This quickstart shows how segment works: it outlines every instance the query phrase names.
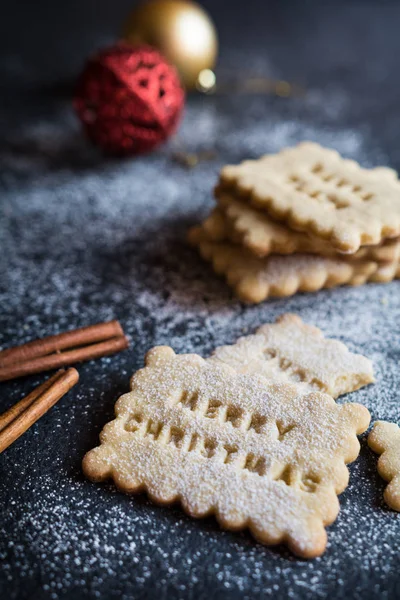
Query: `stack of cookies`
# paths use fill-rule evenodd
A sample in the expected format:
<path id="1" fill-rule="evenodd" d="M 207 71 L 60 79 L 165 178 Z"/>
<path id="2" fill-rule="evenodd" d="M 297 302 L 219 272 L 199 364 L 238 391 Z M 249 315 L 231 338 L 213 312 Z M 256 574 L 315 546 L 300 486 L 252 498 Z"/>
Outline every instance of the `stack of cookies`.
<path id="1" fill-rule="evenodd" d="M 244 301 L 256 303 L 271 297 L 293 296 L 297 291 L 313 291 L 345 284 L 358 285 L 368 282 L 388 282 L 400 276 L 400 183 L 394 170 L 383 167 L 365 169 L 352 160 L 344 159 L 335 151 L 324 148 L 314 143 L 307 142 L 284 150 L 275 155 L 266 155 L 257 160 L 249 160 L 235 166 L 228 165 L 223 168 L 215 192 L 217 206 L 202 224 L 191 229 L 189 233 L 189 241 L 198 248 L 203 258 L 212 263 L 216 273 L 224 275 L 239 297 Z"/>
<path id="2" fill-rule="evenodd" d="M 106 425 L 101 435 L 101 444 L 86 455 L 83 461 L 83 471 L 93 482 L 113 478 L 119 489 L 129 493 L 146 491 L 152 500 L 163 505 L 179 502 L 187 513 L 197 518 L 214 514 L 224 528 L 236 530 L 248 527 L 259 542 L 270 545 L 285 542 L 295 554 L 308 559 L 324 553 L 327 541 L 326 526 L 334 522 L 339 512 L 338 495 L 347 487 L 349 480 L 348 464 L 357 458 L 360 448 L 357 436 L 367 430 L 371 416 L 365 406 L 347 401 L 336 403 L 333 398 L 353 391 L 374 381 L 372 363 L 365 357 L 351 352 L 339 341 L 325 338 L 321 330 L 305 323 L 296 315 L 286 314 L 233 344 L 216 348 L 211 357 L 204 359 L 195 354 L 178 355 L 168 346 L 156 347 L 147 352 L 145 364 L 131 379 L 131 391 L 120 398 L 115 407 L 116 418 Z M 379 424 L 370 443 L 377 451 L 386 453 L 381 461 L 383 475 L 389 480 L 397 473 L 397 429 L 394 424 Z M 396 508 L 397 482 L 393 480 L 385 496 L 392 507 Z"/>

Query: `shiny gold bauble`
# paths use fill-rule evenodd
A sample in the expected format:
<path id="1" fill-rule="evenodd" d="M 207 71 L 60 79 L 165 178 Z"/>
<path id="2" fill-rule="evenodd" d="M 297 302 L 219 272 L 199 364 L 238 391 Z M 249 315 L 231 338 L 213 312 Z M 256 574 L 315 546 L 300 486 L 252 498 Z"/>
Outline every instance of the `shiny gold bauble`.
<path id="1" fill-rule="evenodd" d="M 211 71 L 214 67 L 217 58 L 218 46 L 216 30 L 213 23 L 207 13 L 197 3 L 187 0 L 149 0 L 144 2 L 130 14 L 124 26 L 123 33 L 123 38 L 133 44 L 148 44 L 157 48 L 170 62 L 176 66 L 186 89 L 203 88 L 198 76 L 205 71 Z"/>

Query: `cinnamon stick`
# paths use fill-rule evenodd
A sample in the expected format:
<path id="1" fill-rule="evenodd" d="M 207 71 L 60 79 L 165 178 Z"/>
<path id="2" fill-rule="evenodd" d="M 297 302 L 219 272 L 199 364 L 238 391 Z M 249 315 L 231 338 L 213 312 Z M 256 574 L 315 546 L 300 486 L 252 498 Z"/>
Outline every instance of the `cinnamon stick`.
<path id="1" fill-rule="evenodd" d="M 121 325 L 117 320 L 102 323 L 47 337 L 24 344 L 20 346 L 14 347 L 0 351 L 0 367 L 5 367 L 8 365 L 30 361 L 33 359 L 66 349 L 76 348 L 82 346 L 104 341 L 112 338 L 119 337 L 124 335 Z"/>
<path id="2" fill-rule="evenodd" d="M 30 359 L 25 362 L 0 367 L 0 382 L 18 378 L 31 374 L 38 373 L 60 367 L 65 366 L 78 362 L 86 361 L 116 353 L 128 347 L 128 340 L 123 334 L 122 336 L 87 346 L 55 354 L 51 354 Z"/>
<path id="3" fill-rule="evenodd" d="M 53 385 L 54 382 L 59 379 L 60 375 L 66 371 L 61 369 L 52 376 L 32 391 L 29 395 L 22 399 L 5 412 L 0 415 L 0 432 L 10 423 L 22 413 L 42 394 Z"/>
<path id="4" fill-rule="evenodd" d="M 7 448 L 38 420 L 44 414 L 61 398 L 76 384 L 79 378 L 79 375 L 75 368 L 70 368 L 66 372 L 60 373 L 50 386 L 37 397 L 29 407 L 0 432 L 0 454 Z"/>

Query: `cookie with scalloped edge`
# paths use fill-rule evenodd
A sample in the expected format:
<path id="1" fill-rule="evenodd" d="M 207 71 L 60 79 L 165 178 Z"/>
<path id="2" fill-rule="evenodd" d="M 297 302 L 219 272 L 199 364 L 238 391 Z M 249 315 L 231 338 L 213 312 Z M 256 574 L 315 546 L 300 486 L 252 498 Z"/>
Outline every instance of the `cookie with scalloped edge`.
<path id="1" fill-rule="evenodd" d="M 283 224 L 272 220 L 266 212 L 255 208 L 245 202 L 236 199 L 232 196 L 216 190 L 216 194 L 219 209 L 214 210 L 203 224 L 204 229 L 212 236 L 213 241 L 222 241 L 224 232 L 223 215 L 227 221 L 225 230 L 231 241 L 240 243 L 258 256 L 263 257 L 274 253 L 281 254 L 304 253 L 318 254 L 323 256 L 338 257 L 338 253 L 330 243 L 316 236 L 301 232 L 294 231 Z M 365 246 L 359 249 L 352 257 L 359 259 L 374 260 L 381 262 L 392 262 L 400 258 L 400 238 L 386 240 L 375 246 Z"/>
<path id="2" fill-rule="evenodd" d="M 382 421 L 377 421 L 368 437 L 368 444 L 373 451 L 380 455 L 377 466 L 379 474 L 383 479 L 389 483 L 384 492 L 384 498 L 389 507 L 400 512 L 400 427 L 394 423 Z"/>
<path id="3" fill-rule="evenodd" d="M 361 246 L 379 244 L 386 238 L 400 237 L 400 183 L 391 170 L 383 168 L 364 169 L 355 161 L 344 159 L 335 151 L 310 142 L 304 142 L 293 148 L 287 148 L 275 155 L 268 155 L 256 160 L 247 160 L 238 165 L 227 165 L 221 170 L 219 187 L 265 211 L 273 218 L 284 222 L 293 229 L 312 234 L 329 242 L 333 248 L 342 253 L 355 253 Z"/>
<path id="4" fill-rule="evenodd" d="M 209 363 L 197 355 L 176 355 L 170 347 L 157 347 L 146 355 L 146 366 L 131 378 L 131 392 L 121 397 L 116 404 L 116 418 L 105 426 L 100 436 L 101 444 L 83 458 L 83 471 L 93 482 L 112 478 L 120 490 L 129 493 L 146 491 L 156 503 L 169 504 L 178 501 L 189 515 L 199 517 L 214 514 L 222 527 L 234 530 L 248 528 L 257 540 L 268 545 L 286 542 L 293 552 L 302 557 L 314 557 L 323 553 L 327 539 L 325 527 L 335 521 L 339 508 L 337 497 L 347 486 L 349 476 L 346 464 L 355 460 L 359 452 L 359 443 L 356 436 L 368 427 L 370 416 L 366 408 L 357 404 L 338 405 L 329 395 L 316 392 L 301 394 L 296 386 L 288 384 L 272 384 L 260 375 L 237 374 L 230 366 Z"/>
<path id="5" fill-rule="evenodd" d="M 337 340 L 325 338 L 320 328 L 305 324 L 299 316 L 287 313 L 280 316 L 275 323 L 262 325 L 255 334 L 241 337 L 234 344 L 217 347 L 208 360 L 222 362 L 234 368 L 237 372 L 261 374 L 271 381 L 293 383 L 305 391 L 317 390 L 329 394 L 334 398 L 353 391 L 374 382 L 373 366 L 370 360 L 361 355 L 350 352 L 344 344 Z"/>
<path id="6" fill-rule="evenodd" d="M 227 282 L 234 290 L 240 300 L 250 303 L 259 303 L 271 297 L 287 297 L 299 292 L 313 292 L 342 285 L 361 285 L 371 280 L 378 282 L 388 282 L 398 275 L 398 263 L 378 263 L 374 261 L 326 257 L 308 254 L 278 255 L 274 254 L 264 258 L 257 257 L 239 245 L 226 242 L 210 242 L 200 226 L 191 231 L 189 238 L 192 244 L 197 246 L 203 259 L 211 263 L 216 274 L 224 276 Z"/>

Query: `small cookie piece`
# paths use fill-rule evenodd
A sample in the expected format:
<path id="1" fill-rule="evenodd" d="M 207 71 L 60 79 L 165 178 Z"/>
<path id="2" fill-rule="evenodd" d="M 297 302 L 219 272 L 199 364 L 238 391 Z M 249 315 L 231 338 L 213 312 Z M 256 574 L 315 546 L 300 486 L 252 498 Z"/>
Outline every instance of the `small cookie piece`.
<path id="1" fill-rule="evenodd" d="M 226 166 L 221 171 L 219 187 L 232 193 L 235 197 L 243 199 L 268 212 L 272 218 L 283 221 L 293 229 L 313 234 L 326 240 L 339 252 L 354 253 L 362 246 L 379 244 L 386 238 L 400 237 L 400 183 L 389 169 L 363 169 L 355 161 L 343 159 L 336 151 L 324 148 L 315 143 L 305 142 L 293 148 L 284 149 L 277 154 L 263 157 L 258 160 L 248 160 L 236 166 Z"/>
<path id="2" fill-rule="evenodd" d="M 389 507 L 400 512 L 400 428 L 394 423 L 382 421 L 377 421 L 368 437 L 368 444 L 373 451 L 381 455 L 378 461 L 378 471 L 381 477 L 389 483 L 384 492 L 384 498 Z"/>
<path id="3" fill-rule="evenodd" d="M 274 324 L 266 324 L 257 329 L 255 334 L 239 338 L 236 343 L 216 348 L 208 360 L 222 362 L 231 366 L 239 373 L 259 373 L 274 382 L 293 382 L 305 391 L 317 390 L 328 394 L 335 398 L 358 389 L 374 381 L 372 362 L 362 355 L 351 353 L 344 344 L 336 340 L 325 338 L 321 330 L 303 322 L 299 316 L 292 314 L 282 314 Z"/>
<path id="4" fill-rule="evenodd" d="M 324 257 L 310 254 L 272 255 L 266 258 L 259 258 L 237 245 L 229 243 L 219 243 L 206 241 L 204 234 L 200 227 L 190 233 L 191 242 L 198 246 L 202 257 L 207 261 L 211 262 L 216 273 L 225 277 L 229 285 L 233 287 L 238 298 L 245 302 L 252 303 L 259 303 L 271 297 L 285 297 L 293 295 L 298 292 L 312 292 L 347 284 L 354 286 L 364 284 L 374 276 L 377 281 L 391 281 L 397 270 L 397 263 L 380 269 L 379 263 L 372 261 L 355 260 Z"/>
<path id="5" fill-rule="evenodd" d="M 229 195 L 216 190 L 217 201 L 227 219 L 230 231 L 229 238 L 233 241 L 238 242 L 260 257 L 267 256 L 274 253 L 280 254 L 307 253 L 338 258 L 338 253 L 329 242 L 315 236 L 300 232 L 293 231 L 284 225 L 273 221 L 265 211 L 259 210 Z M 381 262 L 392 262 L 400 259 L 400 239 L 384 240 L 378 246 L 365 246 L 359 249 L 351 258 L 374 260 Z M 212 241 L 221 241 L 223 237 L 223 215 L 217 210 L 212 213 L 203 226 Z M 214 234 L 218 232 L 219 236 Z"/>
<path id="6" fill-rule="evenodd" d="M 221 525 L 228 529 L 237 530 L 248 527 L 256 539 L 265 544 L 287 543 L 293 552 L 307 558 L 322 554 L 326 545 L 325 526 L 335 521 L 339 508 L 337 497 L 347 486 L 349 474 L 345 464 L 357 459 L 360 447 L 356 436 L 368 427 L 370 416 L 366 408 L 357 404 L 337 405 L 330 396 L 320 393 L 300 394 L 297 386 L 269 383 L 263 376 L 238 374 L 227 365 L 208 363 L 198 355 L 176 355 L 170 347 L 157 347 L 147 354 L 145 367 L 131 378 L 131 392 L 121 397 L 116 404 L 116 419 L 106 425 L 101 435 L 101 445 L 88 453 L 83 460 L 83 470 L 91 480 L 101 481 L 111 477 L 119 488 L 128 493 L 146 491 L 155 502 L 168 504 L 179 501 L 188 514 L 197 517 L 214 514 Z"/>

